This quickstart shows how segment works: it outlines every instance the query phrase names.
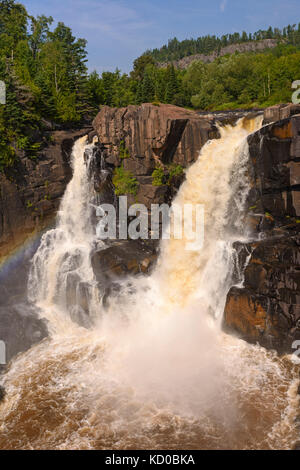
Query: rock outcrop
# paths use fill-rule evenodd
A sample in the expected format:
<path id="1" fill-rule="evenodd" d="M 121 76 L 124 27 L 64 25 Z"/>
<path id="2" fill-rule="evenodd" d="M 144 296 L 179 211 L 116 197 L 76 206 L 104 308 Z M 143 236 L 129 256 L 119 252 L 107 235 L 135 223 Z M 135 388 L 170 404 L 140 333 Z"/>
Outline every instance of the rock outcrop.
<path id="1" fill-rule="evenodd" d="M 92 265 L 97 279 L 101 284 L 102 286 L 109 287 L 111 283 L 121 279 L 129 275 L 144 274 L 149 273 L 157 258 L 157 247 L 158 243 L 154 241 L 150 243 L 142 240 L 119 240 L 108 245 L 104 250 L 95 252 L 92 258 Z"/>
<path id="2" fill-rule="evenodd" d="M 250 52 L 259 52 L 276 47 L 279 41 L 272 39 L 266 39 L 259 41 L 255 41 L 237 44 L 233 44 L 220 49 L 220 51 L 217 50 L 213 53 L 209 55 L 201 54 L 197 54 L 185 57 L 177 61 L 173 61 L 174 67 L 181 69 L 186 69 L 194 61 L 201 61 L 205 63 L 209 63 L 212 62 L 219 57 L 229 54 L 234 54 L 237 52 L 241 53 Z M 159 63 L 158 66 L 162 68 L 168 67 L 169 62 Z"/>
<path id="3" fill-rule="evenodd" d="M 298 234 L 289 236 L 275 237 L 243 246 L 240 252 L 240 261 L 244 262 L 246 255 L 252 253 L 250 261 L 245 270 L 244 288 L 233 287 L 228 294 L 224 317 L 227 326 L 238 332 L 246 340 L 254 343 L 258 342 L 263 346 L 276 350 L 281 353 L 292 352 L 294 341 L 300 340 L 300 229 Z"/>
<path id="4" fill-rule="evenodd" d="M 0 174 L 0 258 L 6 255 L 19 245 L 23 244 L 27 237 L 41 230 L 49 224 L 57 212 L 60 200 L 71 177 L 70 158 L 73 145 L 76 138 L 87 134 L 91 128 L 84 129 L 48 132 L 47 143 L 34 161 L 27 157 L 24 152 L 19 152 L 19 160 L 15 167 L 4 174 Z"/>
<path id="5" fill-rule="evenodd" d="M 265 111 L 265 122 L 275 121 L 278 116 L 290 116 L 268 125 L 249 137 L 251 189 L 248 201 L 248 220 L 255 242 L 239 247 L 241 266 L 245 262 L 246 254 L 252 253 L 249 263 L 245 271 L 244 288 L 233 287 L 228 294 L 224 318 L 225 328 L 229 327 L 237 332 L 245 339 L 282 352 L 293 352 L 293 341 L 300 339 L 300 148 L 299 144 L 300 122 L 299 106 L 290 105 L 273 107 Z"/>
<path id="6" fill-rule="evenodd" d="M 105 163 L 113 169 L 122 165 L 125 171 L 130 172 L 136 179 L 139 187 L 135 200 L 149 207 L 153 203 L 169 202 L 175 193 L 170 185 L 164 184 L 154 187 L 151 175 L 157 166 L 167 168 L 170 164 L 179 165 L 184 169 L 197 159 L 200 149 L 210 139 L 218 136 L 218 132 L 213 123 L 213 119 L 203 118 L 192 111 L 170 105 L 160 105 L 144 104 L 140 106 L 130 106 L 120 109 L 104 106 L 93 122 L 94 128 L 102 145 L 106 148 Z"/>

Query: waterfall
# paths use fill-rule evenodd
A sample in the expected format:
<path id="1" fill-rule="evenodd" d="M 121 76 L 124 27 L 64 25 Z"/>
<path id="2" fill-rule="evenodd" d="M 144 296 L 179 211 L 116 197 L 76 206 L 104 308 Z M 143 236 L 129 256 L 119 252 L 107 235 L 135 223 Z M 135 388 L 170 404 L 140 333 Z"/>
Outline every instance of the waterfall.
<path id="1" fill-rule="evenodd" d="M 64 314 L 69 311 L 71 319 L 89 327 L 97 309 L 95 306 L 98 301 L 97 290 L 90 259 L 91 252 L 97 243 L 95 238 L 92 220 L 93 203 L 95 198 L 93 187 L 93 181 L 89 176 L 90 172 L 89 168 L 93 157 L 92 148 L 94 144 L 87 145 L 85 136 L 76 142 L 72 154 L 73 177 L 66 190 L 59 209 L 56 228 L 49 231 L 42 237 L 40 246 L 32 261 L 32 266 L 29 277 L 28 290 L 29 299 L 40 307 L 44 317 L 48 319 L 53 332 L 61 330 L 63 322 L 70 327 L 70 323 Z"/>
<path id="2" fill-rule="evenodd" d="M 233 241 L 247 239 L 247 229 L 244 222 L 244 207 L 249 188 L 247 177 L 248 148 L 247 136 L 262 124 L 259 120 L 240 120 L 236 126 L 220 128 L 221 138 L 207 143 L 203 148 L 198 159 L 187 171 L 186 178 L 173 204 L 203 204 L 205 208 L 205 237 L 203 249 L 196 251 L 185 250 L 188 240 L 164 240 L 161 245 L 161 254 L 156 268 L 151 276 L 126 279 L 120 283 L 119 291 L 110 299 L 108 308 L 104 311 L 101 302 L 101 288 L 95 280 L 91 265 L 91 253 L 104 245 L 96 239 L 92 213 L 95 202 L 93 182 L 89 178 L 90 158 L 83 158 L 87 145 L 85 138 L 76 142 L 72 155 L 73 175 L 61 204 L 56 227 L 45 234 L 33 259 L 28 289 L 30 299 L 38 306 L 41 316 L 47 319 L 51 337 L 14 360 L 5 378 L 7 399 L 0 409 L 0 448 L 108 449 L 226 449 L 289 448 L 298 436 L 293 422 L 297 400 L 296 372 L 287 359 L 223 333 L 220 324 L 227 293 L 232 284 L 235 259 Z"/>

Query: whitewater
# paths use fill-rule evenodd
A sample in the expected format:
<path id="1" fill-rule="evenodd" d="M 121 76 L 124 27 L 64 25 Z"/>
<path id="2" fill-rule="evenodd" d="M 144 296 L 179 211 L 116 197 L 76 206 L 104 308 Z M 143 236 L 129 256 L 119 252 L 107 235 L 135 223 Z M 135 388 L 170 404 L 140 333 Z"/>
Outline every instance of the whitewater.
<path id="1" fill-rule="evenodd" d="M 91 253 L 105 247 L 105 243 L 97 240 L 94 214 L 97 198 L 89 169 L 93 146 L 84 137 L 75 143 L 72 156 L 73 177 L 67 188 L 59 210 L 56 227 L 43 235 L 40 245 L 32 261 L 28 285 L 28 297 L 48 323 L 49 338 L 13 360 L 2 382 L 8 394 L 0 407 L 0 449 L 290 449 L 298 439 L 295 417 L 299 405 L 297 368 L 291 362 L 289 357 L 279 357 L 274 353 L 222 332 L 222 317 L 228 291 L 232 285 L 236 263 L 235 240 L 246 241 L 250 236 L 245 223 L 245 203 L 249 191 L 248 170 L 249 149 L 246 137 L 261 127 L 261 118 L 251 120 L 242 119 L 234 126 L 219 128 L 221 138 L 209 142 L 203 147 L 197 160 L 186 172 L 186 178 L 174 201 L 174 205 L 201 204 L 205 207 L 205 235 L 203 248 L 193 251 L 186 249 L 189 240 L 172 238 L 161 242 L 158 264 L 149 277 L 133 277 L 120 281 L 120 288 L 104 308 L 102 303 L 103 289 L 95 278 L 91 263 Z"/>

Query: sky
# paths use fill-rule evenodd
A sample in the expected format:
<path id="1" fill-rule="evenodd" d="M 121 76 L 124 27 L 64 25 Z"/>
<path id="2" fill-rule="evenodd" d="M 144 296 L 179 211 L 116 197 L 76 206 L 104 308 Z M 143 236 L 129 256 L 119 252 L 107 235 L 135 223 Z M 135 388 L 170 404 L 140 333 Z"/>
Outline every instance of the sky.
<path id="1" fill-rule="evenodd" d="M 89 71 L 96 70 L 100 73 L 104 71 L 114 71 L 117 67 L 127 73 L 131 70 L 133 61 L 148 49 L 158 48 L 167 43 L 168 39 L 176 37 L 180 40 L 197 37 L 208 34 L 220 35 L 244 30 L 249 33 L 262 29 L 267 29 L 270 25 L 274 27 L 281 27 L 300 22 L 300 0 L 294 0 L 43 0 L 18 0 L 24 4 L 31 15 L 43 14 L 53 17 L 56 22 L 61 21 L 71 28 L 76 36 L 87 39 L 88 47 Z"/>

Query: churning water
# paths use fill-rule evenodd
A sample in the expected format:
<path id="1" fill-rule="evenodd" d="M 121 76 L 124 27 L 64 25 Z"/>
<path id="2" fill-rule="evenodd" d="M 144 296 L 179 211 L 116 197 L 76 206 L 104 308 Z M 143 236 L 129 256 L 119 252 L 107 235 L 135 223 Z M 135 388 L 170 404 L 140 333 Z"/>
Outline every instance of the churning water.
<path id="1" fill-rule="evenodd" d="M 289 449 L 298 438 L 294 421 L 299 404 L 297 371 L 287 358 L 278 358 L 276 354 L 246 343 L 221 331 L 220 324 L 228 290 L 231 286 L 235 259 L 233 242 L 247 237 L 243 217 L 243 208 L 248 191 L 247 168 L 248 155 L 247 136 L 261 125 L 261 120 L 240 121 L 237 125 L 220 129 L 221 139 L 209 142 L 203 148 L 197 161 L 187 172 L 187 177 L 174 202 L 178 204 L 203 204 L 205 208 L 205 238 L 203 250 L 195 251 L 184 250 L 188 239 L 162 241 L 159 262 L 151 276 L 122 281 L 118 295 L 110 299 L 109 306 L 104 311 L 101 301 L 101 290 L 94 277 L 91 265 L 91 253 L 105 244 L 96 240 L 92 214 L 94 199 L 93 185 L 89 178 L 88 164 L 83 157 L 87 145 L 85 138 L 76 142 L 73 152 L 73 178 L 65 193 L 60 209 L 56 228 L 46 233 L 33 259 L 28 288 L 29 298 L 38 306 L 41 316 L 48 321 L 50 337 L 13 361 L 3 381 L 8 394 L 0 409 L 0 449 Z"/>

